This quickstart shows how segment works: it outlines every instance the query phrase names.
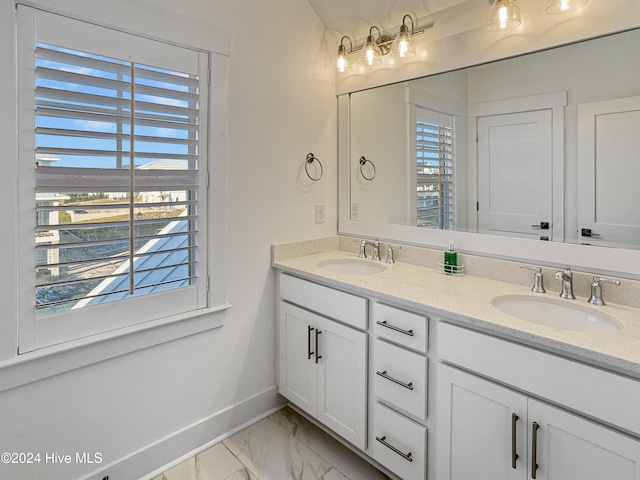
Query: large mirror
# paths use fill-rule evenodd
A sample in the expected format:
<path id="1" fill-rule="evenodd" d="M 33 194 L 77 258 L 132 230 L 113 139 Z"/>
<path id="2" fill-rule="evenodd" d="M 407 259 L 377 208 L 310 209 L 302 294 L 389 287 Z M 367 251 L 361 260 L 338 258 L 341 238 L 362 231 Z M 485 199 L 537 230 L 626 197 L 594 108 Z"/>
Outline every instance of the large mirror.
<path id="1" fill-rule="evenodd" d="M 353 93 L 348 98 L 349 122 L 348 218 L 350 222 L 467 232 L 559 242 L 640 249 L 640 29 L 478 66 Z"/>

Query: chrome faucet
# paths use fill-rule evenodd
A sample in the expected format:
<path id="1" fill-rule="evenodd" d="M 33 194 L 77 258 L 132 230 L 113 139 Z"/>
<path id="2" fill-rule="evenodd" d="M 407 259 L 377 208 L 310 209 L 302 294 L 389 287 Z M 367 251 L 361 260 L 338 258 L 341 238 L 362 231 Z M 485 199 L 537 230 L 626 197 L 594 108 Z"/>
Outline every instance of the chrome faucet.
<path id="1" fill-rule="evenodd" d="M 380 260 L 379 250 L 380 244 L 378 239 L 376 239 L 372 242 L 364 240 L 360 240 L 360 247 L 359 258 L 367 258 L 365 250 L 365 247 L 368 245 L 372 246 L 372 260 L 376 261 Z"/>
<path id="2" fill-rule="evenodd" d="M 562 290 L 559 297 L 566 299 L 574 299 L 576 298 L 573 292 L 573 273 L 570 269 L 570 267 L 565 267 L 565 269 L 557 272 L 555 278 L 562 281 Z"/>

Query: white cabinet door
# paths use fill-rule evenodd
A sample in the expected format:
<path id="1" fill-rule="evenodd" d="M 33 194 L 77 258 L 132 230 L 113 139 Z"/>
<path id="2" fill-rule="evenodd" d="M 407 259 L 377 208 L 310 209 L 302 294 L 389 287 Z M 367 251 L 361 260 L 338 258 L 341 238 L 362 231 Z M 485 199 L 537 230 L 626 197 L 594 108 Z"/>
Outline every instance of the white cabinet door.
<path id="1" fill-rule="evenodd" d="M 316 416 L 317 404 L 317 369 L 315 361 L 315 327 L 317 319 L 317 315 L 284 302 L 280 302 L 279 337 L 279 374 L 278 389 L 279 393 L 303 410 L 312 415 Z"/>
<path id="2" fill-rule="evenodd" d="M 279 329 L 279 369 L 278 392 L 298 407 L 311 415 L 358 448 L 366 450 L 367 359 L 367 333 L 355 329 L 284 302 L 280 302 Z"/>
<path id="3" fill-rule="evenodd" d="M 444 480 L 501 480 L 526 479 L 526 461 L 527 449 L 526 440 L 527 398 L 523 395 L 445 365 L 440 365 L 438 372 L 438 478 Z"/>
<path id="4" fill-rule="evenodd" d="M 631 437 L 606 427 L 457 369 L 441 364 L 438 371 L 438 438 L 438 480 L 501 480 L 505 479 L 568 480 L 640 480 L 640 440 Z"/>
<path id="5" fill-rule="evenodd" d="M 532 399 L 528 403 L 530 451 L 529 469 L 532 477 L 541 480 L 640 480 L 640 441 L 595 423 Z M 534 435 L 536 438 L 536 449 L 535 460 L 533 453 Z M 535 461 L 538 466 L 534 477 L 532 466 Z M 535 436 L 533 430 L 534 422 L 538 427 Z"/>
<path id="6" fill-rule="evenodd" d="M 366 422 L 366 405 L 367 391 L 366 382 L 367 334 L 319 316 L 316 330 L 319 337 L 318 350 L 319 354 L 318 367 L 318 394 L 317 419 L 351 443 L 362 450 L 366 448 L 365 426 Z"/>

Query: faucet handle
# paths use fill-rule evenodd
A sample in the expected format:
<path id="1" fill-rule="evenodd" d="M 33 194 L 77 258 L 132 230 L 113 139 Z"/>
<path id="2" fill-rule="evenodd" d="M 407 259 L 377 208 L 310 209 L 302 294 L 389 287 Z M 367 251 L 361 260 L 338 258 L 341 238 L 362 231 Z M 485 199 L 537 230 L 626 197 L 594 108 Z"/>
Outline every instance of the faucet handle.
<path id="1" fill-rule="evenodd" d="M 361 258 L 366 258 L 365 245 L 366 247 L 366 240 L 363 239 L 361 240 L 354 239 L 353 242 L 359 242 L 359 244 L 360 248 L 358 257 Z"/>
<path id="2" fill-rule="evenodd" d="M 588 301 L 588 303 L 595 305 L 601 306 L 605 305 L 602 294 L 602 283 L 607 283 L 616 285 L 620 285 L 620 281 L 611 279 L 604 277 L 600 277 L 594 276 L 593 281 L 591 285 L 591 295 Z"/>
<path id="3" fill-rule="evenodd" d="M 544 278 L 541 267 L 537 266 L 523 265 L 521 263 L 520 268 L 529 269 L 534 271 L 534 284 L 530 291 L 537 293 L 546 293 L 544 286 Z"/>
<path id="4" fill-rule="evenodd" d="M 385 262 L 388 263 L 396 263 L 394 257 L 394 248 L 396 249 L 400 249 L 403 247 L 396 245 L 388 244 L 387 249 L 387 256 Z"/>

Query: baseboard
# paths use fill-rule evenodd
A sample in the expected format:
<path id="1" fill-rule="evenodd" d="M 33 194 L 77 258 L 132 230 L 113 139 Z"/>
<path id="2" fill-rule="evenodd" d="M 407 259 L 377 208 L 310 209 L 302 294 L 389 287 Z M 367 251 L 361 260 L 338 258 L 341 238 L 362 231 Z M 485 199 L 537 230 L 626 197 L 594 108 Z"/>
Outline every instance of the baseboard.
<path id="1" fill-rule="evenodd" d="M 187 459 L 203 451 L 248 426 L 278 410 L 286 404 L 276 391 L 278 387 L 274 386 L 266 390 L 198 421 L 109 464 L 103 466 L 79 480 L 102 480 L 108 476 L 109 480 L 117 480 L 132 479 L 149 480 Z"/>

